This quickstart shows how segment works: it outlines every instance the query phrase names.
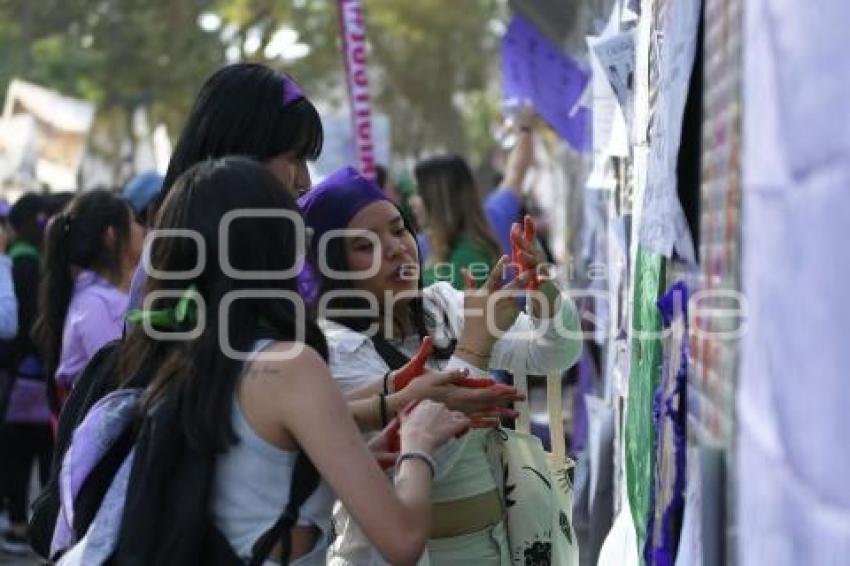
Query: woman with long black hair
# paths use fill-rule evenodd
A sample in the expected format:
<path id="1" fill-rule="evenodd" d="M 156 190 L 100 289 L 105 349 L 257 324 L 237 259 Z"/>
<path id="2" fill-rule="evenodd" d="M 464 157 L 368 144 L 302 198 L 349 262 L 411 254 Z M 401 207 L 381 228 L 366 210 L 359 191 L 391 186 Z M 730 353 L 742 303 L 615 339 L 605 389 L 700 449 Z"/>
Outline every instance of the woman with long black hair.
<path id="1" fill-rule="evenodd" d="M 62 211 L 51 219 L 46 230 L 44 271 L 39 291 L 39 314 L 33 329 L 34 338 L 40 349 L 48 378 L 54 385 L 53 413 L 58 414 L 62 399 L 92 356 L 105 344 L 121 336 L 130 280 L 141 253 L 143 228 L 135 222 L 131 208 L 123 199 L 105 190 L 95 190 L 75 196 Z"/>
<path id="2" fill-rule="evenodd" d="M 331 536 L 331 503 L 335 496 L 345 502 L 379 552 L 392 564 L 413 564 L 423 550 L 430 522 L 430 486 L 435 470 L 433 455 L 438 446 L 470 426 L 467 417 L 427 400 L 401 416 L 401 448 L 394 491 L 364 443 L 327 368 L 327 346 L 321 330 L 300 303 L 295 277 L 280 275 L 295 265 L 298 231 L 302 229 L 294 200 L 265 168 L 247 159 L 228 158 L 195 165 L 177 180 L 163 203 L 156 228 L 190 230 L 196 238 L 157 238 L 151 248 L 151 262 L 160 274 L 195 273 L 183 278 L 149 276 L 145 291 L 153 298 L 121 350 L 120 378 L 128 379 L 145 370 L 153 375 L 144 395 L 149 409 L 167 396 L 179 395 L 181 418 L 187 438 L 202 451 L 218 455 L 209 509 L 214 523 L 240 557 L 250 558 L 254 544 L 275 522 L 287 502 L 296 454 L 305 451 L 323 479 L 318 489 L 301 506 L 299 519 L 291 534 L 291 565 L 322 566 Z M 156 339 L 149 331 L 151 327 L 163 332 L 198 330 L 189 340 Z M 173 313 L 184 298 L 181 319 L 151 313 Z M 295 215 L 263 217 L 263 213 L 289 210 Z M 232 215 L 244 215 L 222 229 Z M 279 544 L 272 559 L 280 557 Z"/>
<path id="3" fill-rule="evenodd" d="M 193 166 L 205 160 L 235 155 L 251 158 L 263 164 L 294 197 L 306 192 L 312 184 L 306 162 L 320 156 L 323 144 L 323 128 L 318 112 L 292 77 L 264 65 L 252 63 L 238 63 L 223 67 L 211 75 L 200 88 L 171 157 L 157 202 L 162 202 L 179 176 Z M 133 277 L 130 295 L 130 306 L 141 305 L 141 291 L 146 276 L 140 264 Z M 155 216 L 156 204 L 149 207 Z"/>
<path id="4" fill-rule="evenodd" d="M 319 157 L 323 143 L 323 128 L 318 112 L 291 76 L 262 65 L 247 62 L 225 66 L 209 77 L 201 88 L 173 153 L 163 185 L 161 198 L 165 198 L 180 175 L 204 159 L 236 155 L 252 158 L 263 165 L 294 198 L 309 192 L 311 183 L 306 163 Z M 452 408 L 469 413 L 517 398 L 516 392 L 506 390 L 496 393 L 486 390 L 469 390 L 453 386 L 453 382 L 464 376 L 459 369 L 448 372 L 432 372 L 403 395 L 390 395 L 386 400 L 391 410 L 400 410 L 409 400 L 427 398 L 443 402 Z M 381 424 L 373 409 L 377 402 L 373 401 L 372 406 L 352 406 L 355 420 L 363 430 L 376 430 Z M 134 275 L 130 306 L 135 307 L 141 305 L 144 271 L 141 264 Z M 301 275 L 299 291 L 308 303 L 315 296 L 317 282 Z M 232 187 L 223 190 L 240 190 Z"/>

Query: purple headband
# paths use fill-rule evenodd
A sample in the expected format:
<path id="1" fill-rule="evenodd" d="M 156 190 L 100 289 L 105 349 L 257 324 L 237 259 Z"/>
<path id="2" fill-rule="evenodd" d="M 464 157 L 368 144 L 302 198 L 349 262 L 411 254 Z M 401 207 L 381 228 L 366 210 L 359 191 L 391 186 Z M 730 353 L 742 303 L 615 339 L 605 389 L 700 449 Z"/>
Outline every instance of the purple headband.
<path id="1" fill-rule="evenodd" d="M 313 230 L 312 241 L 313 249 L 317 250 L 317 246 L 321 236 L 331 230 L 345 228 L 358 212 L 372 203 L 383 201 L 391 202 L 384 192 L 373 182 L 363 177 L 353 167 L 346 167 L 333 173 L 298 200 L 306 225 Z"/>
<path id="2" fill-rule="evenodd" d="M 283 108 L 299 100 L 306 98 L 303 93 L 293 79 L 287 75 L 284 75 L 283 80 Z"/>

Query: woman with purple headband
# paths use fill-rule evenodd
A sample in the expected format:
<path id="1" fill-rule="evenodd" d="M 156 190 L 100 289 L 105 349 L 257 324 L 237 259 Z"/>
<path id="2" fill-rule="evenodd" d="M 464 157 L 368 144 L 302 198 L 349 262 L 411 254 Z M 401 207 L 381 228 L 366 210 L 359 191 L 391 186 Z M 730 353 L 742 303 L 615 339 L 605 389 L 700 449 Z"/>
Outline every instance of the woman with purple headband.
<path id="1" fill-rule="evenodd" d="M 234 155 L 249 157 L 262 163 L 294 197 L 304 195 L 312 185 L 305 161 L 316 159 L 322 150 L 323 134 L 321 120 L 315 108 L 291 77 L 259 64 L 240 63 L 225 67 L 213 74 L 201 88 L 169 164 L 160 199 L 164 199 L 177 178 L 185 171 L 205 159 Z M 453 386 L 451 381 L 464 377 L 456 372 L 431 372 L 409 392 L 388 397 L 389 408 L 396 411 L 412 400 L 426 398 L 442 402 L 451 408 L 469 413 L 515 399 L 515 392 L 503 391 L 498 394 L 488 391 L 473 391 Z M 350 408 L 359 426 L 366 431 L 378 428 L 374 413 L 368 406 L 352 403 Z M 144 270 L 139 265 L 131 289 L 130 308 L 141 307 Z M 302 273 L 299 287 L 307 303 L 312 302 L 313 282 Z"/>
<path id="2" fill-rule="evenodd" d="M 239 63 L 224 67 L 209 77 L 200 90 L 171 158 L 164 181 L 161 199 L 166 195 L 177 178 L 190 167 L 203 160 L 239 154 L 259 161 L 297 196 L 308 190 L 311 182 L 305 162 L 317 159 L 323 147 L 323 128 L 318 112 L 291 77 L 259 64 Z"/>
<path id="3" fill-rule="evenodd" d="M 406 218 L 378 187 L 348 167 L 334 173 L 298 201 L 312 236 L 313 248 L 319 253 L 321 277 L 319 311 L 328 345 L 330 373 L 349 399 L 395 392 L 397 371 L 409 359 L 422 357 L 431 371 L 463 368 L 481 376 L 494 369 L 529 374 L 558 373 L 575 363 L 580 350 L 577 313 L 571 300 L 562 294 L 552 281 L 543 281 L 536 299 L 527 301 L 525 312 L 519 312 L 514 293 L 526 288 L 530 274 L 526 272 L 502 284 L 507 255 L 499 260 L 480 290 L 465 294 L 443 281 L 423 289 L 416 238 Z M 437 452 L 430 537 L 419 566 L 507 566 L 511 565 L 498 480 L 486 452 L 494 432 L 474 428 Z M 338 536 L 329 555 L 330 566 L 382 566 L 386 564 L 342 508 L 334 511 Z M 536 267 L 537 261 L 526 248 L 522 259 Z M 428 338 L 433 344 L 433 354 L 420 354 Z M 492 414 L 511 416 L 509 411 L 496 409 Z M 387 418 L 394 416 L 391 408 L 385 408 Z"/>
<path id="4" fill-rule="evenodd" d="M 196 164 L 208 159 L 234 155 L 249 157 L 263 164 L 293 196 L 304 195 L 312 184 L 305 162 L 318 158 L 323 144 L 323 128 L 318 112 L 291 77 L 259 64 L 241 63 L 227 66 L 214 73 L 202 86 L 172 155 L 160 195 L 161 203 L 165 199 L 178 177 Z M 408 391 L 387 396 L 388 409 L 395 412 L 411 401 L 426 398 L 445 403 L 451 409 L 471 413 L 516 399 L 515 389 L 497 392 L 456 387 L 453 382 L 466 376 L 461 370 L 430 372 Z M 362 431 L 380 429 L 381 422 L 375 413 L 373 403 L 357 400 L 349 402 L 349 408 Z M 142 307 L 142 291 L 145 279 L 144 268 L 140 265 L 134 277 L 130 294 L 130 309 Z"/>
<path id="5" fill-rule="evenodd" d="M 182 134 L 176 145 L 164 182 L 160 200 L 164 202 L 178 178 L 194 166 L 209 159 L 232 155 L 248 157 L 262 164 L 280 183 L 283 188 L 293 195 L 303 194 L 310 189 L 310 180 L 305 161 L 316 158 L 321 150 L 323 139 L 322 125 L 316 110 L 291 78 L 261 65 L 251 64 L 237 64 L 220 69 L 205 82 L 194 104 Z M 474 413 L 517 398 L 515 390 L 501 391 L 472 390 L 452 385 L 456 380 L 465 378 L 466 370 L 456 369 L 447 371 L 429 371 L 403 392 L 385 397 L 387 410 L 397 413 L 412 400 L 430 399 L 443 402 L 451 409 Z M 349 400 L 348 407 L 361 430 L 374 430 L 381 427 L 382 421 L 371 399 Z M 140 266 L 136 272 L 131 290 L 130 309 L 141 307 L 145 278 L 144 269 Z M 245 188 L 235 185 L 219 187 L 223 191 L 239 192 Z M 375 444 L 374 449 L 380 453 L 382 447 Z M 219 261 L 216 257 L 209 257 L 207 261 Z"/>
<path id="6" fill-rule="evenodd" d="M 238 63 L 223 67 L 208 78 L 200 89 L 171 157 L 158 202 L 162 202 L 178 177 L 194 165 L 208 159 L 236 155 L 252 158 L 260 162 L 296 197 L 310 189 L 311 181 L 306 162 L 320 156 L 323 144 L 323 128 L 318 112 L 291 77 L 260 64 Z M 130 308 L 141 306 L 145 276 L 144 269 L 140 264 L 133 278 L 130 293 Z"/>

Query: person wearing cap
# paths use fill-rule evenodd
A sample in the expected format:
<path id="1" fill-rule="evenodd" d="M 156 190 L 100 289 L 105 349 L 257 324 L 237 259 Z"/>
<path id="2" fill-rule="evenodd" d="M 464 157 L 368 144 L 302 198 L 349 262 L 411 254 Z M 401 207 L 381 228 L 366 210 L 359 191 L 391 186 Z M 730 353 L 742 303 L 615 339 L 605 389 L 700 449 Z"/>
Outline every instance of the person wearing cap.
<path id="1" fill-rule="evenodd" d="M 527 272 L 504 283 L 502 276 L 507 259 L 503 255 L 479 292 L 465 294 L 442 281 L 422 290 L 415 236 L 405 217 L 379 188 L 349 167 L 326 178 L 299 201 L 307 225 L 312 231 L 311 244 L 317 255 L 320 280 L 318 309 L 329 347 L 329 363 L 332 375 L 349 398 L 381 391 L 392 393 L 396 374 L 393 369 L 415 355 L 428 337 L 435 347 L 425 363 L 432 369 L 466 368 L 479 375 L 491 368 L 542 375 L 569 367 L 577 358 L 581 343 L 561 335 L 559 328 L 578 330 L 576 311 L 570 300 L 555 298 L 544 315 L 537 303 L 526 313 L 520 313 L 511 295 L 494 296 L 497 290 L 516 291 L 525 287 L 531 274 Z M 434 506 L 430 539 L 420 564 L 506 566 L 511 564 L 497 479 L 486 454 L 488 431 L 475 428 L 444 448 L 436 457 L 437 474 L 432 495 Z M 344 509 L 335 509 L 338 536 L 329 555 L 329 564 L 383 564 Z M 477 417 L 514 416 L 514 411 L 489 407 Z M 551 324 L 549 318 L 559 317 L 562 324 Z M 500 337 L 490 333 L 498 328 Z"/>
<path id="2" fill-rule="evenodd" d="M 161 191 L 164 177 L 155 171 L 145 171 L 134 176 L 126 185 L 121 196 L 129 203 L 132 209 L 137 223 L 145 227 L 149 226 L 152 221 L 159 195 Z"/>

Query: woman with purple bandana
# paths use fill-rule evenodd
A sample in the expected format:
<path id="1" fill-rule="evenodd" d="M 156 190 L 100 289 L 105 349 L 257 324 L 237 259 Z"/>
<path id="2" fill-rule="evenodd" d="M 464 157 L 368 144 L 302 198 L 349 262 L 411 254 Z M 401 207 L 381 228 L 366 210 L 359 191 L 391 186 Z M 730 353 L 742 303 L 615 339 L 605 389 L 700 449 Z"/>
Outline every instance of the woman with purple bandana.
<path id="1" fill-rule="evenodd" d="M 520 314 L 513 296 L 493 297 L 494 291 L 524 289 L 528 279 L 527 273 L 503 284 L 502 277 L 507 258 L 503 256 L 480 291 L 466 295 L 443 281 L 422 290 L 415 236 L 401 212 L 375 185 L 347 167 L 315 186 L 299 203 L 311 233 L 321 275 L 318 309 L 328 343 L 331 374 L 349 399 L 378 392 L 393 393 L 393 366 L 414 356 L 427 336 L 434 342 L 434 354 L 426 361 L 432 369 L 465 368 L 481 375 L 491 368 L 543 375 L 568 368 L 577 358 L 581 345 L 560 330 L 578 331 L 578 320 L 572 302 L 543 290 L 548 309 L 537 302 Z M 510 565 L 499 484 L 486 453 L 489 431 L 479 429 L 470 431 L 438 452 L 430 539 L 420 564 L 447 566 L 467 565 L 502 566 Z M 344 509 L 338 508 L 335 513 L 338 536 L 329 554 L 329 565 L 366 565 L 383 564 Z M 509 415 L 511 411 L 501 410 L 489 415 Z M 492 326 L 500 330 L 501 338 L 494 335 Z M 375 375 L 389 375 L 389 379 L 375 379 Z"/>
<path id="2" fill-rule="evenodd" d="M 178 177 L 185 171 L 205 159 L 234 155 L 246 156 L 262 163 L 293 196 L 307 195 L 312 183 L 305 163 L 318 157 L 323 145 L 322 123 L 315 108 L 291 77 L 261 65 L 240 63 L 225 67 L 213 74 L 202 87 L 172 156 L 160 196 L 162 201 Z M 506 391 L 497 396 L 489 391 L 471 391 L 451 385 L 453 379 L 462 377 L 459 372 L 432 372 L 406 394 L 387 397 L 391 409 L 399 409 L 412 399 L 427 398 L 444 403 L 452 409 L 470 412 L 494 404 L 508 401 L 513 397 Z M 350 408 L 359 426 L 365 430 L 375 430 L 374 411 L 355 402 Z M 143 268 L 139 265 L 133 278 L 130 297 L 130 308 L 141 307 L 145 276 Z M 317 283 L 307 268 L 299 278 L 299 290 L 308 304 L 314 299 Z"/>
<path id="3" fill-rule="evenodd" d="M 143 372 L 151 376 L 144 398 L 146 410 L 179 395 L 179 415 L 174 418 L 198 456 L 191 461 L 201 465 L 214 455 L 214 470 L 207 493 L 207 518 L 246 565 L 252 557 L 265 564 L 324 565 L 327 546 L 332 538 L 331 505 L 336 495 L 349 505 L 375 543 L 393 564 L 413 564 L 427 539 L 433 451 L 470 425 L 467 417 L 426 401 L 401 418 L 400 478 L 395 489 L 385 479 L 348 414 L 345 400 L 333 383 L 326 364 L 328 346 L 317 324 L 310 316 L 302 317 L 296 304 L 275 294 L 232 302 L 225 311 L 219 308 L 235 293 L 262 291 L 294 292 L 296 283 L 292 275 L 273 278 L 245 274 L 283 272 L 296 262 L 299 224 L 275 217 L 238 220 L 230 224 L 227 251 L 240 278 L 216 261 L 206 261 L 196 274 L 181 280 L 157 277 L 197 263 L 198 249 L 180 238 L 158 239 L 152 244 L 152 261 L 162 270 L 148 280 L 152 310 L 134 313 L 134 318 L 166 332 L 198 326 L 198 335 L 190 341 L 158 340 L 138 325 L 128 336 L 120 353 L 119 379 L 127 380 Z M 156 226 L 165 229 L 186 229 L 199 236 L 212 257 L 222 249 L 219 227 L 226 216 L 237 211 L 296 210 L 295 203 L 276 179 L 253 160 L 233 157 L 201 163 L 179 178 L 163 205 Z M 254 556 L 284 509 L 297 515 L 279 543 L 274 541 L 271 556 Z M 307 488 L 300 469 L 302 451 L 315 466 L 318 483 L 293 510 L 289 497 Z M 177 319 L 183 299 L 161 295 L 162 290 L 195 295 Z M 248 359 L 237 359 L 223 347 L 225 343 Z M 135 488 L 131 475 L 128 490 Z"/>

